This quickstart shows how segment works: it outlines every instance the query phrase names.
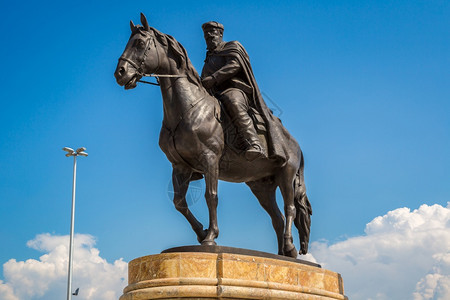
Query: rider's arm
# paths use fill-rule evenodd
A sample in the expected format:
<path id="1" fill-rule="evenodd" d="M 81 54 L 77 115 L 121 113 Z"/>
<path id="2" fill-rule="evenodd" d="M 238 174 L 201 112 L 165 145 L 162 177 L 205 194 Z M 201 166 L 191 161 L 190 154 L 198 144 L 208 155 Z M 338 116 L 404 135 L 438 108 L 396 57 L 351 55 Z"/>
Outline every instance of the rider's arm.
<path id="1" fill-rule="evenodd" d="M 232 78 L 234 76 L 240 71 L 241 67 L 237 58 L 232 56 L 228 56 L 227 59 L 226 64 L 221 68 L 212 74 L 211 76 L 214 80 L 216 84 L 220 84 L 228 79 Z"/>

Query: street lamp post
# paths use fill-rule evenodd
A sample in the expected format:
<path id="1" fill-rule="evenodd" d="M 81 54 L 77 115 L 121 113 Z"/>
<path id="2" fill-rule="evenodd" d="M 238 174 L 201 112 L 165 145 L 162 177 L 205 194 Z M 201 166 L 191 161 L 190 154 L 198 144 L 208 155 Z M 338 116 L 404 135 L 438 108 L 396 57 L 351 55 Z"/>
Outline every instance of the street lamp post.
<path id="1" fill-rule="evenodd" d="M 72 197 L 71 219 L 70 234 L 69 258 L 68 275 L 67 299 L 67 300 L 71 300 L 72 292 L 71 293 L 72 286 L 71 288 L 72 282 L 72 272 L 73 250 L 73 245 L 74 227 L 75 205 L 75 201 L 76 179 L 76 160 L 77 156 L 87 156 L 89 155 L 85 152 L 86 148 L 82 147 L 75 151 L 72 149 L 64 146 L 63 150 L 67 152 L 66 157 L 74 156 L 74 160 L 73 174 Z"/>

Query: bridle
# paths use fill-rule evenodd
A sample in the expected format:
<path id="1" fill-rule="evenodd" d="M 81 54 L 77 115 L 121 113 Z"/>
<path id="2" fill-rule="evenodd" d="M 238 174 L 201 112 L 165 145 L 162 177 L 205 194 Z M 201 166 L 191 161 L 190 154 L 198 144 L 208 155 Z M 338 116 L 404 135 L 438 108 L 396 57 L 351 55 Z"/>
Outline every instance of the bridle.
<path id="1" fill-rule="evenodd" d="M 156 44 L 155 37 L 152 35 L 150 35 L 148 40 L 143 54 L 141 60 L 140 58 L 140 63 L 137 63 L 122 54 L 118 61 L 124 61 L 129 63 L 135 69 L 137 74 L 141 77 L 156 77 L 157 83 L 150 82 L 141 80 L 137 80 L 137 82 L 160 86 L 159 77 L 172 78 L 176 78 L 187 77 L 186 75 L 182 75 L 160 74 L 156 74 L 160 66 L 160 58 L 157 45 Z M 147 54 L 151 47 L 151 42 L 153 42 L 155 48 L 157 59 L 157 65 L 155 70 L 149 74 L 144 73 L 143 70 L 147 56 Z M 148 36 L 147 33 L 144 35 Z"/>

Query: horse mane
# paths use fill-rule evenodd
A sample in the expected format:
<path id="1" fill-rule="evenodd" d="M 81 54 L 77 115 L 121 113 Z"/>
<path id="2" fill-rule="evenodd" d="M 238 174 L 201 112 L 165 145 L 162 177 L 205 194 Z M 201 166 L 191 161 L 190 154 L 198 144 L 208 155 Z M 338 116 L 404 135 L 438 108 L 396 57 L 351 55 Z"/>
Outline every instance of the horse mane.
<path id="1" fill-rule="evenodd" d="M 157 40 L 170 51 L 174 54 L 177 65 L 178 68 L 182 67 L 186 70 L 187 78 L 193 83 L 202 86 L 200 78 L 197 72 L 193 66 L 189 58 L 185 49 L 176 39 L 169 35 L 163 33 L 152 27 L 150 28 L 154 33 Z"/>

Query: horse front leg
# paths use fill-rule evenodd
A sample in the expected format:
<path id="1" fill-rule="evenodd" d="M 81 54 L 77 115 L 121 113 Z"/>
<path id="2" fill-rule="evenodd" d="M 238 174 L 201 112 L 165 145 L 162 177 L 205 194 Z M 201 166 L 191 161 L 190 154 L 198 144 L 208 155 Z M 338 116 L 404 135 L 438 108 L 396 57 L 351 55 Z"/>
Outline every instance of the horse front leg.
<path id="1" fill-rule="evenodd" d="M 189 185 L 192 174 L 192 170 L 185 167 L 179 166 L 174 166 L 172 174 L 172 180 L 174 192 L 173 202 L 177 210 L 187 219 L 195 233 L 196 233 L 198 242 L 201 243 L 206 236 L 206 230 L 204 230 L 202 225 L 191 212 L 186 201 L 186 195 Z"/>
<path id="2" fill-rule="evenodd" d="M 219 236 L 219 231 L 217 217 L 218 195 L 217 193 L 218 187 L 219 167 L 218 166 L 218 157 L 213 154 L 203 156 L 204 160 L 206 169 L 205 176 L 206 189 L 205 193 L 205 197 L 207 204 L 209 212 L 209 226 L 206 238 L 202 241 L 202 245 L 216 245 L 215 239 Z"/>

